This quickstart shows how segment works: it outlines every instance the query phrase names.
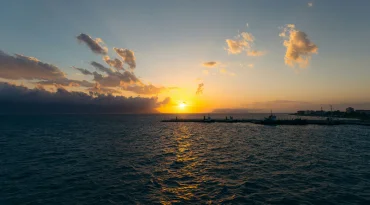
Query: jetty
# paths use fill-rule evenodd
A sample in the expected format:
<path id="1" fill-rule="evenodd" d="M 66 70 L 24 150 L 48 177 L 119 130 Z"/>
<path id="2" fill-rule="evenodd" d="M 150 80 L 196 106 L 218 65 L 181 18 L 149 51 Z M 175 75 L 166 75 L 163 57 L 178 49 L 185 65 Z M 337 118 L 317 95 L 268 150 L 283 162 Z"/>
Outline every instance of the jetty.
<path id="1" fill-rule="evenodd" d="M 219 119 L 213 119 L 209 117 L 207 118 L 204 117 L 203 119 L 177 119 L 179 118 L 163 120 L 160 122 L 182 123 L 250 123 L 264 125 L 359 125 L 370 126 L 370 122 L 368 121 L 354 120 L 336 120 L 329 118 L 321 120 L 297 119 L 285 120 L 281 120 L 277 119 L 271 120 L 268 118 L 263 119 L 265 120 L 251 119 L 235 119 L 231 118 Z"/>

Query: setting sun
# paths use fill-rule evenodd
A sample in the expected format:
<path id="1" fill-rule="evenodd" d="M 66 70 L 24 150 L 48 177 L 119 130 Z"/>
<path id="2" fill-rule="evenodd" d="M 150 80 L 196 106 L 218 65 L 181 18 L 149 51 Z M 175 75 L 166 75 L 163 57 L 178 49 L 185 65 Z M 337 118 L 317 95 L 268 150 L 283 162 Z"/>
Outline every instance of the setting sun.
<path id="1" fill-rule="evenodd" d="M 184 102 L 182 102 L 178 105 L 180 109 L 184 109 L 186 107 L 186 103 Z"/>

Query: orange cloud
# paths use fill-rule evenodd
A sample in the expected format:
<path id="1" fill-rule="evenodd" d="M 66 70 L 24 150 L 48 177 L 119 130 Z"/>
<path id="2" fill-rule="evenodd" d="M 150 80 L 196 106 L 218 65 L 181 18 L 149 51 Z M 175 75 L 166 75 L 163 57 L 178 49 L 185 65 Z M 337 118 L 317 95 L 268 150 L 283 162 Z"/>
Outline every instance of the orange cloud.
<path id="1" fill-rule="evenodd" d="M 228 46 L 227 50 L 229 54 L 238 54 L 245 50 L 250 48 L 252 43 L 254 42 L 254 37 L 251 33 L 243 32 L 241 34 L 237 36 L 236 40 L 228 39 L 226 39 L 227 46 Z"/>
<path id="2" fill-rule="evenodd" d="M 293 66 L 297 65 L 302 68 L 304 68 L 308 65 L 312 55 L 317 53 L 318 49 L 317 45 L 311 42 L 306 33 L 301 31 L 297 30 L 293 24 L 288 24 L 279 35 L 280 36 L 286 39 L 283 44 L 287 49 L 286 48 L 285 60 L 285 64 L 289 65 L 291 67 L 295 67 Z"/>
<path id="3" fill-rule="evenodd" d="M 265 52 L 261 51 L 253 50 L 248 50 L 247 53 L 248 56 L 251 56 L 256 57 L 265 55 Z"/>

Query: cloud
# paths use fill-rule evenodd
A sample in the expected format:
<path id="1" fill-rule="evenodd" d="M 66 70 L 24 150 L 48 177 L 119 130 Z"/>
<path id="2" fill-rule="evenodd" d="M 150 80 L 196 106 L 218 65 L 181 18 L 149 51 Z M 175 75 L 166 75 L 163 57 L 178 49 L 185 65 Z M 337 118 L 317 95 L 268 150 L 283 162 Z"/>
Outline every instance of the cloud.
<path id="1" fill-rule="evenodd" d="M 247 53 L 248 56 L 251 56 L 256 57 L 265 55 L 265 52 L 261 51 L 253 50 L 248 50 Z"/>
<path id="2" fill-rule="evenodd" d="M 227 50 L 229 54 L 237 54 L 241 53 L 244 49 L 248 47 L 249 45 L 248 43 L 244 41 L 240 41 L 228 39 L 226 39 L 226 42 L 228 46 L 228 49 Z"/>
<path id="3" fill-rule="evenodd" d="M 103 58 L 106 63 L 110 66 L 115 68 L 119 70 L 123 70 L 124 69 L 123 66 L 123 62 L 120 60 L 116 58 L 114 59 L 110 59 L 110 57 L 108 56 L 104 56 L 104 58 Z"/>
<path id="4" fill-rule="evenodd" d="M 209 75 L 209 70 L 204 70 L 202 71 L 204 75 Z"/>
<path id="5" fill-rule="evenodd" d="M 113 74 L 114 72 L 115 71 L 111 69 L 106 67 L 101 64 L 94 61 L 93 62 L 92 60 L 91 65 L 97 69 L 98 70 L 104 72 L 108 74 Z"/>
<path id="6" fill-rule="evenodd" d="M 121 92 L 116 89 L 111 88 L 101 87 L 101 85 L 97 82 L 94 86 L 88 89 L 89 92 L 93 92 L 95 94 L 121 94 Z"/>
<path id="7" fill-rule="evenodd" d="M 131 69 L 135 69 L 136 67 L 136 59 L 133 51 L 129 50 L 130 49 L 117 48 L 113 48 L 117 54 L 121 57 L 126 64 L 128 64 Z"/>
<path id="8" fill-rule="evenodd" d="M 96 72 L 93 72 L 94 77 L 94 81 L 98 82 L 103 86 L 111 87 L 115 87 L 120 86 L 126 84 L 137 83 L 141 84 L 141 83 L 137 77 L 132 73 L 128 71 L 124 71 L 123 73 L 118 72 L 114 72 L 110 73 L 106 76 L 103 76 L 103 75 Z"/>
<path id="9" fill-rule="evenodd" d="M 293 24 L 288 24 L 279 35 L 280 36 L 286 39 L 283 44 L 287 49 L 286 48 L 285 60 L 285 64 L 289 65 L 289 66 L 293 67 L 297 64 L 298 66 L 302 68 L 306 67 L 309 63 L 312 54 L 316 54 L 318 50 L 318 48 L 315 44 L 311 42 L 306 33 L 305 33 L 301 31 L 297 30 Z"/>
<path id="10" fill-rule="evenodd" d="M 76 69 L 82 73 L 82 74 L 87 75 L 92 75 L 92 71 L 91 73 L 89 70 L 81 68 L 79 68 L 72 66 L 72 68 Z"/>
<path id="11" fill-rule="evenodd" d="M 81 33 L 77 38 L 80 42 L 84 42 L 94 53 L 99 54 L 106 55 L 108 50 L 108 49 L 100 44 L 104 42 L 99 38 L 93 39 L 88 35 L 83 33 Z"/>
<path id="12" fill-rule="evenodd" d="M 172 88 L 161 87 L 157 87 L 153 85 L 146 85 L 137 78 L 133 72 L 127 71 L 120 72 L 104 66 L 94 61 L 90 63 L 94 67 L 99 71 L 103 72 L 107 75 L 103 75 L 97 72 L 90 73 L 94 76 L 94 81 L 97 83 L 98 87 L 93 88 L 89 89 L 99 92 L 106 93 L 116 93 L 116 89 L 112 90 L 113 87 L 118 88 L 122 90 L 129 91 L 137 94 L 146 95 L 156 95 L 160 93 L 171 89 Z M 91 74 L 82 70 L 87 76 Z"/>
<path id="13" fill-rule="evenodd" d="M 249 49 L 254 41 L 255 38 L 254 37 L 251 33 L 243 32 L 237 36 L 235 40 L 230 39 L 226 39 L 227 46 L 228 46 L 227 50 L 229 54 L 238 54 L 245 50 Z"/>
<path id="14" fill-rule="evenodd" d="M 242 38 L 243 39 L 249 43 L 253 43 L 255 39 L 253 35 L 251 33 L 245 32 L 243 32 L 240 34 Z"/>
<path id="15" fill-rule="evenodd" d="M 80 81 L 78 80 L 73 80 L 65 78 L 63 79 L 50 80 L 42 81 L 38 81 L 37 84 L 44 85 L 52 85 L 59 86 L 76 87 L 81 87 L 79 86 L 86 87 L 93 87 L 94 85 L 95 84 L 85 80 Z"/>
<path id="16" fill-rule="evenodd" d="M 203 93 L 204 87 L 204 83 L 200 83 L 199 85 L 198 83 L 198 89 L 197 87 L 196 95 L 204 94 Z"/>
<path id="17" fill-rule="evenodd" d="M 312 7 L 313 6 L 313 2 L 309 2 L 308 5 L 308 7 Z"/>
<path id="18" fill-rule="evenodd" d="M 0 83 L 0 114 L 11 113 L 61 113 L 156 113 L 158 107 L 171 101 L 167 97 L 163 102 L 159 101 L 157 97 L 146 98 L 140 97 L 129 97 L 108 95 L 91 92 L 87 94 L 83 92 L 70 92 L 64 89 L 59 89 L 55 92 L 49 92 L 43 89 L 29 89 L 25 87 L 12 85 L 5 83 Z"/>
<path id="19" fill-rule="evenodd" d="M 122 88 L 123 90 L 130 91 L 138 94 L 147 95 L 155 95 L 160 93 L 168 89 L 164 87 L 157 87 L 153 85 L 142 85 L 132 84 L 134 85 L 130 85 L 124 86 Z"/>
<path id="20" fill-rule="evenodd" d="M 204 62 L 202 65 L 205 67 L 209 67 L 210 68 L 214 67 L 218 65 L 218 63 L 214 61 L 209 61 L 211 62 Z"/>
<path id="21" fill-rule="evenodd" d="M 57 67 L 51 64 L 44 63 L 33 57 L 29 57 L 17 54 L 13 56 L 9 55 L 1 50 L 0 53 L 0 77 L 2 78 L 14 80 L 24 79 L 29 80 L 39 79 L 44 80 L 50 80 L 62 78 L 65 78 L 65 74 Z"/>

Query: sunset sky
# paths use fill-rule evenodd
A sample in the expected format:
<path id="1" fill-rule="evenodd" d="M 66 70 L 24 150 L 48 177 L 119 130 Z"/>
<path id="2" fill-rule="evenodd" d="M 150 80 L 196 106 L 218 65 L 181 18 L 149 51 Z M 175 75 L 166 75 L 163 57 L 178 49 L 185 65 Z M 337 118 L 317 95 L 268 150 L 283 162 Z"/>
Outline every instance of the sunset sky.
<path id="1" fill-rule="evenodd" d="M 83 92 L 95 96 L 110 93 L 115 96 L 138 97 L 142 99 L 154 99 L 152 108 L 162 112 L 210 112 L 215 109 L 223 108 L 244 109 L 257 112 L 273 109 L 279 112 L 295 111 L 299 109 L 328 109 L 328 104 L 336 104 L 338 109 L 351 104 L 356 108 L 370 108 L 370 38 L 370 1 L 289 0 L 279 1 L 264 0 L 236 1 L 213 0 L 191 1 L 170 0 L 104 1 L 15 1 L 2 2 L 0 9 L 0 82 L 8 82 L 0 87 L 0 101 L 11 95 L 3 90 L 26 86 L 29 93 L 38 90 L 54 93 L 59 90 Z"/>

